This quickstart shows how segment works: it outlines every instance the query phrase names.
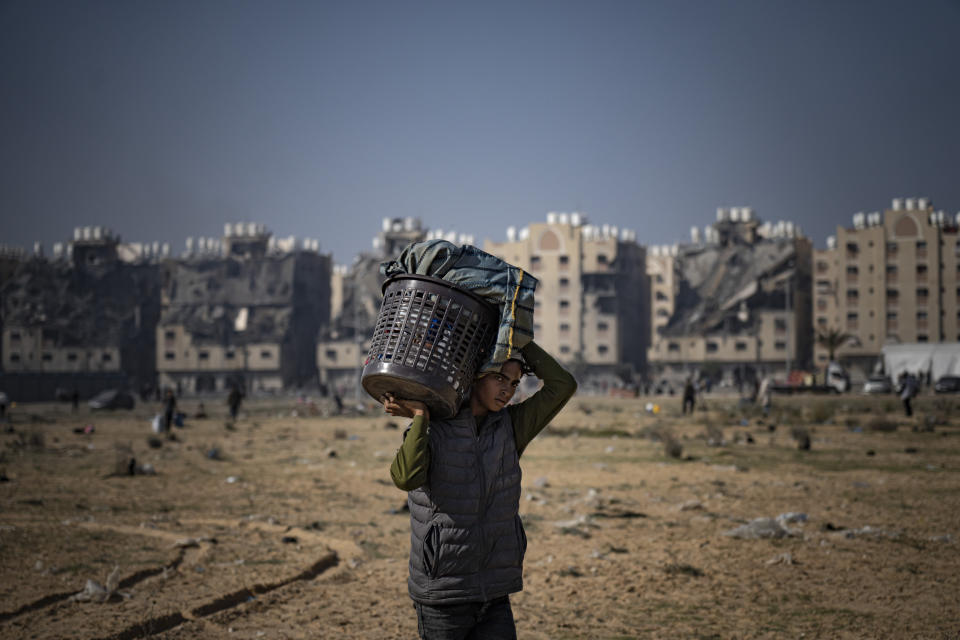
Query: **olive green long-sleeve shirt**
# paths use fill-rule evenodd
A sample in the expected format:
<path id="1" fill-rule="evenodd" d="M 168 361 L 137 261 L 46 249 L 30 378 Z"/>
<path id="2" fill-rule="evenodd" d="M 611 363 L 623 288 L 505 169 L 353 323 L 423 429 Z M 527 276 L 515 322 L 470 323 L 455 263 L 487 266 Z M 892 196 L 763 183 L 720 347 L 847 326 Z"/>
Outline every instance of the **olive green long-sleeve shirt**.
<path id="1" fill-rule="evenodd" d="M 522 454 L 526 447 L 547 425 L 563 407 L 576 391 L 577 384 L 573 376 L 545 351 L 532 341 L 520 350 L 525 360 L 537 377 L 543 381 L 543 386 L 527 400 L 507 407 L 513 427 L 518 454 Z M 429 433 L 429 419 L 416 415 L 391 465 L 390 472 L 394 484 L 402 490 L 411 491 L 426 483 L 430 462 Z"/>

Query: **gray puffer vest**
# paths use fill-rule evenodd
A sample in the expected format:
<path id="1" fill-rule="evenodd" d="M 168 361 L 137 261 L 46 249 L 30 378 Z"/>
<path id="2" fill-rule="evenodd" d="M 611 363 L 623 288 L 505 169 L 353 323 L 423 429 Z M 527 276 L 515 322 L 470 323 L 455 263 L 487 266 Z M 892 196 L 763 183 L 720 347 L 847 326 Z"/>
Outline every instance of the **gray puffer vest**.
<path id="1" fill-rule="evenodd" d="M 485 416 L 478 433 L 468 403 L 453 419 L 430 423 L 431 460 L 427 484 L 408 493 L 411 522 L 411 548 L 408 585 L 411 598 L 417 602 L 433 604 L 486 601 L 522 590 L 522 562 L 526 547 L 526 538 L 518 513 L 521 484 L 521 471 L 511 420 L 506 409 Z"/>

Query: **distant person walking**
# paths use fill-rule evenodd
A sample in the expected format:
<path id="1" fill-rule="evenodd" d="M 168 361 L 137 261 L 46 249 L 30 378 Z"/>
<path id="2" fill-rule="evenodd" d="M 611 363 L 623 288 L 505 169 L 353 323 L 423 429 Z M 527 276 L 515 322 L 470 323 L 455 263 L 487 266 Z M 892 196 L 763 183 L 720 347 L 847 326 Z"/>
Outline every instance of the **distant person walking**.
<path id="1" fill-rule="evenodd" d="M 762 407 L 764 415 L 768 415 L 771 407 L 772 399 L 771 379 L 766 375 L 761 382 L 760 386 L 757 392 L 756 400 Z"/>
<path id="2" fill-rule="evenodd" d="M 691 415 L 693 414 L 695 405 L 696 389 L 692 379 L 692 377 L 688 377 L 685 382 L 683 391 L 682 408 L 682 413 L 685 415 L 688 411 L 688 407 Z"/>
<path id="3" fill-rule="evenodd" d="M 918 389 L 917 379 L 913 375 L 905 372 L 901 377 L 902 379 L 900 397 L 903 403 L 906 417 L 911 417 L 913 413 L 911 403 L 912 398 L 917 395 Z"/>
<path id="4" fill-rule="evenodd" d="M 239 412 L 243 397 L 242 393 L 237 385 L 233 385 L 227 399 L 231 420 L 236 420 Z"/>
<path id="5" fill-rule="evenodd" d="M 172 389 L 166 389 L 163 400 L 163 421 L 164 429 L 168 434 L 172 434 L 172 428 L 176 412 L 177 403 L 176 398 Z"/>

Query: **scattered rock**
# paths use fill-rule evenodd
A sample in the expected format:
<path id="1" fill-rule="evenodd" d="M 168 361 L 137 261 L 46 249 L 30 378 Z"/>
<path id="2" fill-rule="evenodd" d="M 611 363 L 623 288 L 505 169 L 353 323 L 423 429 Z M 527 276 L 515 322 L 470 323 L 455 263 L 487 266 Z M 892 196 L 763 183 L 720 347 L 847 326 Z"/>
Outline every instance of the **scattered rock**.
<path id="1" fill-rule="evenodd" d="M 694 500 L 689 500 L 679 505 L 677 508 L 680 511 L 703 510 L 705 506 L 698 500 L 692 499 Z"/>

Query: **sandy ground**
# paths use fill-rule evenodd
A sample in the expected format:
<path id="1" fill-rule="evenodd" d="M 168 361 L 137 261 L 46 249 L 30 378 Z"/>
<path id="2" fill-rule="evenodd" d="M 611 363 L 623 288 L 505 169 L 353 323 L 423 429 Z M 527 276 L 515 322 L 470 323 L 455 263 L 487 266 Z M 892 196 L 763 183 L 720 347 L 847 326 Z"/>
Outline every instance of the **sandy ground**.
<path id="1" fill-rule="evenodd" d="M 529 537 L 524 591 L 512 597 L 520 638 L 960 638 L 960 421 L 952 401 L 923 397 L 913 420 L 904 418 L 894 397 L 778 398 L 771 417 L 738 409 L 734 399 L 710 399 L 693 417 L 680 415 L 678 400 L 665 398 L 659 415 L 646 411 L 646 400 L 577 397 L 525 453 L 522 515 Z M 388 467 L 405 425 L 379 413 L 328 418 L 291 398 L 250 403 L 231 429 L 219 404 L 210 419 L 187 421 L 174 440 L 149 443 L 152 406 L 101 415 L 52 405 L 16 407 L 8 431 L 0 436 L 0 638 L 228 639 L 265 638 L 416 638 L 416 622 L 405 584 L 409 538 L 405 497 L 389 480 Z M 755 519 L 797 513 L 784 538 L 743 539 L 726 534 Z M 155 474 L 127 474 L 132 456 L 134 467 L 152 466 Z M 663 439 L 673 438 L 682 455 L 670 457 Z M 811 450 L 799 450 L 795 436 L 810 435 Z M 81 597 L 90 579 L 105 589 Z"/>

